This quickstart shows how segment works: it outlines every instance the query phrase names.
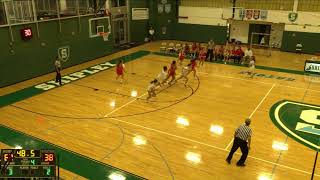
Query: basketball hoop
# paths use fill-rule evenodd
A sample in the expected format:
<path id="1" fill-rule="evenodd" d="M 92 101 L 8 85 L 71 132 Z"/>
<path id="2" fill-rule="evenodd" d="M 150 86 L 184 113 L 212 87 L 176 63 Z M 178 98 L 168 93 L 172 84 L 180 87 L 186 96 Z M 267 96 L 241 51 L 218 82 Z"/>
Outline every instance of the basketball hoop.
<path id="1" fill-rule="evenodd" d="M 99 34 L 98 32 L 99 36 L 103 37 L 104 42 L 105 41 L 108 41 L 109 33 L 110 32 L 99 32 Z"/>

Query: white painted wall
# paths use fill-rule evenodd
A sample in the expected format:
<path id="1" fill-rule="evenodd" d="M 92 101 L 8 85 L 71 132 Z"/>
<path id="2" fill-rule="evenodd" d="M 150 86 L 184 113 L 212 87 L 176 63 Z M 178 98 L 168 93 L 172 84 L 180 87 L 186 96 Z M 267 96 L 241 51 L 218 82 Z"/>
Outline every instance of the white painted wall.
<path id="1" fill-rule="evenodd" d="M 249 22 L 247 21 L 232 21 L 230 31 L 230 38 L 232 39 L 236 39 L 237 41 L 241 41 L 243 43 L 248 43 L 249 26 Z"/>
<path id="2" fill-rule="evenodd" d="M 305 32 L 316 33 L 320 33 L 320 26 L 310 26 L 306 25 L 308 26 L 300 25 L 286 25 L 285 28 L 286 31 L 292 31 Z"/>
<path id="3" fill-rule="evenodd" d="M 285 24 L 280 23 L 276 24 L 278 23 L 274 23 L 271 25 L 270 40 L 270 45 L 273 45 L 271 44 L 276 43 L 280 49 L 281 45 L 281 44 L 283 36 L 283 32 L 285 28 Z"/>
<path id="4" fill-rule="evenodd" d="M 218 25 L 222 26 L 226 26 L 227 22 L 228 21 L 224 20 L 221 18 L 222 14 L 222 9 L 220 8 L 215 8 L 197 7 L 193 7 L 179 6 L 179 16 L 185 17 L 189 17 L 185 19 L 180 17 L 179 22 L 180 23 L 194 24 L 209 25 L 213 25 L 217 26 Z"/>
<path id="5" fill-rule="evenodd" d="M 320 13 L 318 12 L 298 12 L 298 17 L 296 22 L 294 23 L 299 24 L 305 24 L 320 25 Z M 281 11 L 269 10 L 268 13 L 268 17 L 266 20 L 266 21 L 276 23 L 280 23 L 291 24 L 293 23 L 289 21 L 288 16 L 290 12 L 291 11 Z"/>
<path id="6" fill-rule="evenodd" d="M 265 21 L 259 20 L 247 20 L 239 21 L 233 20 L 230 31 L 230 37 L 240 41 L 244 43 L 248 43 L 249 23 L 267 23 L 272 24 L 272 28 L 271 32 L 270 43 L 276 42 L 277 43 L 281 43 L 283 32 L 284 30 L 289 31 L 311 32 L 316 33 L 320 33 L 320 12 L 298 12 L 298 16 L 297 21 L 293 23 L 289 21 L 288 16 L 291 11 L 283 11 L 269 10 L 267 19 Z M 179 6 L 179 16 L 188 17 L 186 18 L 180 18 L 179 23 L 195 24 L 208 25 L 221 25 L 225 26 L 227 23 L 227 19 L 232 17 L 232 9 L 222 8 L 195 7 L 194 7 Z M 237 9 L 235 15 L 238 16 L 239 12 Z M 305 26 L 305 24 L 309 24 L 310 26 Z"/>
<path id="7" fill-rule="evenodd" d="M 263 22 L 245 21 L 234 20 L 231 24 L 230 34 L 230 38 L 233 39 L 235 39 L 242 42 L 243 43 L 250 43 L 248 42 L 249 26 L 251 24 L 264 24 Z M 270 40 L 270 44 L 275 43 L 281 45 L 282 38 L 283 36 L 283 32 L 285 28 L 285 24 L 269 23 L 265 23 L 267 24 L 271 24 Z"/>

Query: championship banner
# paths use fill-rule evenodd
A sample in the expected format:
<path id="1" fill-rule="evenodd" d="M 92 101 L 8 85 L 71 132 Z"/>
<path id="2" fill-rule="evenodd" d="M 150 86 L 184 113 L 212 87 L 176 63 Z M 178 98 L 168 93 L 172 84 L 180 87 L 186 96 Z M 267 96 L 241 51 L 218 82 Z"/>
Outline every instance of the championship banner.
<path id="1" fill-rule="evenodd" d="M 239 12 L 239 19 L 243 20 L 245 16 L 245 9 L 240 9 Z"/>
<path id="2" fill-rule="evenodd" d="M 165 4 L 165 11 L 166 13 L 170 13 L 171 11 L 171 4 Z"/>
<path id="3" fill-rule="evenodd" d="M 254 10 L 253 17 L 255 20 L 259 19 L 260 17 L 260 10 Z"/>
<path id="4" fill-rule="evenodd" d="M 260 17 L 262 20 L 266 20 L 268 15 L 268 11 L 266 10 L 261 10 L 260 13 Z"/>
<path id="5" fill-rule="evenodd" d="M 164 11 L 164 5 L 162 4 L 158 4 L 158 14 L 162 14 Z"/>
<path id="6" fill-rule="evenodd" d="M 251 19 L 253 15 L 253 10 L 251 10 L 247 9 L 246 12 L 246 17 L 247 19 Z"/>

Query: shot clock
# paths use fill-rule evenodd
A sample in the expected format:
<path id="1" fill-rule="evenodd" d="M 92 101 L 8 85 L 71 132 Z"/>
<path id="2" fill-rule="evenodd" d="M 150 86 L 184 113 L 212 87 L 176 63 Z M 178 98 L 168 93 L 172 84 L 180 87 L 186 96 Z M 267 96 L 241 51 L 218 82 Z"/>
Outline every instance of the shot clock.
<path id="1" fill-rule="evenodd" d="M 22 40 L 28 40 L 32 39 L 33 35 L 32 28 L 28 27 L 29 28 L 24 28 L 20 30 L 20 32 Z"/>
<path id="2" fill-rule="evenodd" d="M 37 178 L 56 179 L 56 155 L 54 150 L 50 150 L 20 149 L 1 149 L 1 166 L 0 177 L 13 178 Z"/>

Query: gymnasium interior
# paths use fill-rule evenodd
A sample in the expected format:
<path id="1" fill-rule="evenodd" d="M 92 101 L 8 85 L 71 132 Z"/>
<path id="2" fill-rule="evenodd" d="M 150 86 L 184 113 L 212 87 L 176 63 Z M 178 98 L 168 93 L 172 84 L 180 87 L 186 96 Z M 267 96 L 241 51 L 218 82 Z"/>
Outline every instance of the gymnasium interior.
<path id="1" fill-rule="evenodd" d="M 318 156 L 320 143 L 320 0 L 0 0 L 0 179 L 17 179 L 40 180 L 44 179 L 79 180 L 83 179 L 102 180 L 288 180 L 320 179 L 320 164 Z M 226 159 L 235 143 L 239 127 L 245 125 L 245 119 L 250 119 L 252 133 L 248 142 L 248 155 L 243 165 L 237 163 L 243 152 L 242 146 L 236 151 L 230 163 Z M 168 78 L 177 75 L 176 79 L 156 85 L 152 83 L 165 66 L 169 67 Z M 177 62 L 176 74 L 172 75 L 173 61 Z M 195 64 L 191 71 L 188 67 L 194 60 Z M 124 72 L 117 72 L 120 65 Z M 190 73 L 184 76 L 184 68 Z M 209 55 L 210 47 L 213 53 Z"/>

